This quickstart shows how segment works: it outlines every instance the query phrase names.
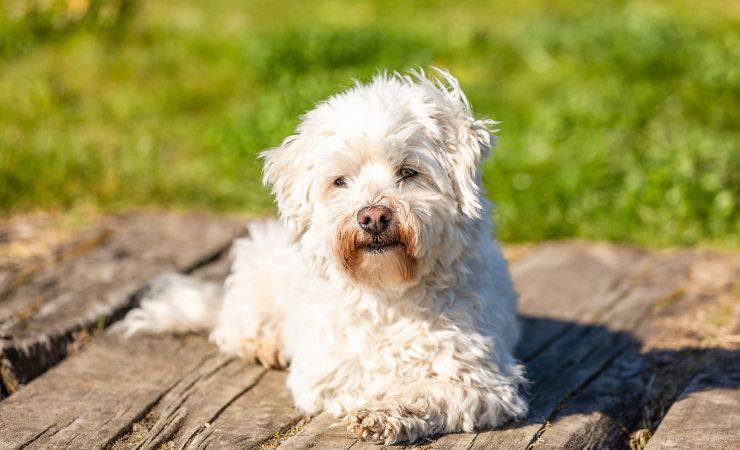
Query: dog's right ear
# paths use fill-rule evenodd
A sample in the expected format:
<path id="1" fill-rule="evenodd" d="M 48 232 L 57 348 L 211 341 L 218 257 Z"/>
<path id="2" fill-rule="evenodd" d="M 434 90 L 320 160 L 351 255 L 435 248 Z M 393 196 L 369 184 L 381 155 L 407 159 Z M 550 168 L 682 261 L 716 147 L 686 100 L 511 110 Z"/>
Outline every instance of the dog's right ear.
<path id="1" fill-rule="evenodd" d="M 281 146 L 263 151 L 259 156 L 264 160 L 263 177 L 263 183 L 270 188 L 276 199 L 281 220 L 289 233 L 293 241 L 297 241 L 307 228 L 310 222 L 310 199 L 313 177 L 309 174 L 313 169 L 313 164 L 308 157 L 308 144 L 300 135 L 296 134 L 285 139 Z"/>

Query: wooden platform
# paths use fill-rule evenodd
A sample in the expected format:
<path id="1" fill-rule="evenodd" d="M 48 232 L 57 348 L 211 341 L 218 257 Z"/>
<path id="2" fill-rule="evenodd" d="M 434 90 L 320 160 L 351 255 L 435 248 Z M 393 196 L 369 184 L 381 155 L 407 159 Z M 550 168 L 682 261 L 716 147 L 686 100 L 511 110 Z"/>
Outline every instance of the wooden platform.
<path id="1" fill-rule="evenodd" d="M 284 384 L 286 375 L 219 355 L 202 335 L 139 337 L 123 342 L 105 333 L 105 327 L 132 308 L 149 280 L 165 270 L 177 270 L 220 280 L 229 268 L 225 252 L 231 240 L 243 232 L 242 219 L 185 214 L 142 212 L 102 218 L 30 257 L 8 258 L 10 245 L 15 238 L 12 222 L 0 226 L 0 273 L 0 318 L 2 397 L 0 401 L 0 448 L 350 448 L 377 447 L 355 439 L 326 414 L 306 419 L 294 410 Z M 531 414 L 524 420 L 496 430 L 442 436 L 420 444 L 424 449 L 502 448 L 740 448 L 740 255 L 716 251 L 649 251 L 603 244 L 555 241 L 535 246 L 506 247 L 521 296 L 520 313 L 525 332 L 517 354 L 527 365 Z"/>

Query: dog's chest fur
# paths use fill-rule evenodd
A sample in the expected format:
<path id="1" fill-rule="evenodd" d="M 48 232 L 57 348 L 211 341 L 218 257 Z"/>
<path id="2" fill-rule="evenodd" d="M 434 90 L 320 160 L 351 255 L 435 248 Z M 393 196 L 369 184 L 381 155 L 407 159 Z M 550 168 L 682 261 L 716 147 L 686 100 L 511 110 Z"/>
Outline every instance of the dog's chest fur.
<path id="1" fill-rule="evenodd" d="M 389 304 L 386 299 L 373 298 L 367 295 L 359 294 L 353 297 L 346 296 L 343 306 L 328 305 L 326 310 L 316 304 L 303 320 L 311 320 L 312 327 L 294 327 L 302 335 L 292 341 L 299 343 L 294 350 L 289 383 L 293 392 L 323 392 L 324 395 L 296 399 L 297 406 L 311 414 L 321 408 L 343 410 L 352 409 L 368 401 L 383 398 L 406 384 L 426 379 L 453 378 L 458 374 L 460 363 L 466 360 L 483 358 L 487 355 L 469 353 L 472 341 L 482 342 L 489 339 L 474 330 L 472 315 L 465 320 L 434 312 L 420 305 L 405 301 Z M 331 407 L 325 404 L 327 398 L 337 399 Z"/>

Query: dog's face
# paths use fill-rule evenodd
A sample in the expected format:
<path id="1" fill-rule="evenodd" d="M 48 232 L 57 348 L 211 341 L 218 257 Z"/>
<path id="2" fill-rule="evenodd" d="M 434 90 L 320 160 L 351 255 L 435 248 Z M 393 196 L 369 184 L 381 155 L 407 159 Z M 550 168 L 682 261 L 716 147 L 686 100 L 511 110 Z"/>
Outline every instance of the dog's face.
<path id="1" fill-rule="evenodd" d="M 485 203 L 480 194 L 479 166 L 490 145 L 489 122 L 474 120 L 464 96 L 453 78 L 442 72 L 447 85 L 430 81 L 423 77 L 409 78 L 381 76 L 366 85 L 359 85 L 322 103 L 305 115 L 295 134 L 287 139 L 282 146 L 265 152 L 265 180 L 273 188 L 281 216 L 293 238 L 300 242 L 301 249 L 317 267 L 366 285 L 381 289 L 404 288 L 415 283 L 439 264 L 447 264 L 459 257 L 468 248 L 485 212 Z"/>

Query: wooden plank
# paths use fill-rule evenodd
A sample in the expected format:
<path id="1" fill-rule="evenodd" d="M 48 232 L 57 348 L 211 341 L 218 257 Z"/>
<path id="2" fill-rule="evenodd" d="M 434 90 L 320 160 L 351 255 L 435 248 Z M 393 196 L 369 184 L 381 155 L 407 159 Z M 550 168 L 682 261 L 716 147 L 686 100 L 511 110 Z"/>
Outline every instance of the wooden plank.
<path id="1" fill-rule="evenodd" d="M 286 431 L 304 418 L 293 408 L 293 404 L 289 391 L 285 385 L 286 371 L 267 371 L 258 385 L 239 397 L 224 410 L 207 428 L 203 429 L 188 442 L 187 448 L 256 448 L 278 434 Z"/>
<path id="2" fill-rule="evenodd" d="M 84 245 L 73 245 L 74 252 L 68 252 L 54 264 L 37 271 L 22 285 L 4 291 L 6 295 L 0 299 L 0 375 L 5 386 L 11 393 L 61 360 L 83 340 L 110 321 L 120 317 L 135 304 L 135 296 L 154 275 L 169 270 L 188 270 L 226 250 L 235 236 L 244 233 L 244 219 L 208 216 L 197 214 L 137 212 L 112 217 L 85 233 Z"/>
<path id="3" fill-rule="evenodd" d="M 673 404 L 654 435 L 648 442 L 646 450 L 685 448 L 740 449 L 740 358 L 735 356 L 734 365 L 718 373 L 704 373 L 696 377 L 681 394 L 678 400 Z"/>
<path id="4" fill-rule="evenodd" d="M 7 299 L 13 290 L 22 285 L 42 269 L 51 265 L 85 253 L 100 244 L 107 236 L 107 231 L 100 223 L 101 217 L 93 217 L 86 219 L 87 223 L 80 225 L 81 229 L 70 225 L 60 225 L 58 216 L 40 214 L 29 217 L 16 217 L 9 219 L 0 219 L 0 299 Z"/>
<path id="5" fill-rule="evenodd" d="M 126 342 L 105 336 L 97 340 L 82 352 L 71 356 L 23 389 L 0 402 L 0 448 L 101 448 L 123 435 L 135 421 L 139 420 L 169 392 L 197 374 L 203 374 L 203 368 L 220 361 L 215 349 L 200 337 L 173 338 L 169 337 L 138 337 Z"/>

